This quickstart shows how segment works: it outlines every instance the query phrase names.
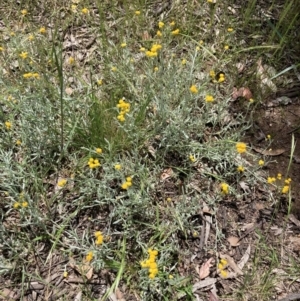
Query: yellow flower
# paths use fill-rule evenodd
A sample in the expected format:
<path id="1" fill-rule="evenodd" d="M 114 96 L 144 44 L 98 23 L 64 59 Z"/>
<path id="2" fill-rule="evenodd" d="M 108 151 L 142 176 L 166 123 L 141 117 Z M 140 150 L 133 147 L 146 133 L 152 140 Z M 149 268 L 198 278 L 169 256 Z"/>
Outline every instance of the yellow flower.
<path id="1" fill-rule="evenodd" d="M 200 40 L 199 43 L 200 46 L 204 44 L 204 41 L 202 40 Z"/>
<path id="2" fill-rule="evenodd" d="M 4 51 L 4 49 L 1 45 L 0 47 L 0 51 Z"/>
<path id="3" fill-rule="evenodd" d="M 86 8 L 84 8 L 80 11 L 84 14 L 88 14 L 89 10 Z"/>
<path id="4" fill-rule="evenodd" d="M 261 166 L 263 166 L 265 162 L 263 161 L 265 160 L 259 160 L 258 164 Z"/>
<path id="5" fill-rule="evenodd" d="M 140 11 L 136 10 L 135 13 L 136 15 L 140 15 L 142 13 Z"/>
<path id="6" fill-rule="evenodd" d="M 103 80 L 101 79 L 100 78 L 97 82 L 97 83 L 99 86 L 103 84 Z"/>
<path id="7" fill-rule="evenodd" d="M 147 51 L 146 52 L 146 56 L 149 57 L 155 57 L 159 54 L 157 52 Z"/>
<path id="8" fill-rule="evenodd" d="M 169 202 L 173 201 L 172 200 L 172 198 L 168 197 L 166 200 Z"/>
<path id="9" fill-rule="evenodd" d="M 117 170 L 121 170 L 122 166 L 119 164 L 117 164 L 113 167 Z"/>
<path id="10" fill-rule="evenodd" d="M 22 144 L 21 140 L 18 139 L 16 142 L 16 146 L 17 144 L 18 146 Z"/>
<path id="11" fill-rule="evenodd" d="M 125 42 L 121 44 L 122 49 L 123 48 L 127 46 L 127 44 Z"/>
<path id="12" fill-rule="evenodd" d="M 162 34 L 160 30 L 158 30 L 156 34 L 158 37 L 162 37 Z"/>
<path id="13" fill-rule="evenodd" d="M 185 65 L 187 61 L 185 60 L 187 59 L 182 59 L 181 64 L 184 65 Z"/>
<path id="14" fill-rule="evenodd" d="M 221 192 L 226 195 L 227 194 L 229 193 L 229 185 L 225 183 L 221 183 Z"/>
<path id="15" fill-rule="evenodd" d="M 120 122 L 124 122 L 125 120 L 125 118 L 123 114 L 119 114 L 117 117 L 117 118 Z"/>
<path id="16" fill-rule="evenodd" d="M 10 34 L 11 36 L 15 36 L 15 32 L 11 32 Z"/>
<path id="17" fill-rule="evenodd" d="M 220 273 L 221 278 L 226 279 L 228 276 L 228 272 L 225 270 L 221 270 Z"/>
<path id="18" fill-rule="evenodd" d="M 169 279 L 173 279 L 174 278 L 173 275 L 170 274 L 168 277 Z"/>
<path id="19" fill-rule="evenodd" d="M 210 70 L 209 74 L 211 78 L 215 78 L 215 74 L 214 70 Z"/>
<path id="20" fill-rule="evenodd" d="M 287 194 L 289 190 L 289 186 L 287 185 L 285 185 L 282 189 L 282 193 L 285 194 Z"/>
<path id="21" fill-rule="evenodd" d="M 253 97 L 252 99 L 251 97 L 249 100 L 250 103 L 253 103 L 254 101 Z"/>
<path id="22" fill-rule="evenodd" d="M 198 90 L 196 86 L 194 85 L 193 84 L 190 88 L 190 91 L 195 94 L 198 93 Z"/>
<path id="23" fill-rule="evenodd" d="M 75 59 L 73 57 L 69 57 L 68 62 L 70 65 L 74 63 L 75 61 Z"/>
<path id="24" fill-rule="evenodd" d="M 177 29 L 173 31 L 170 33 L 173 35 L 178 35 L 180 31 L 181 30 Z"/>
<path id="25" fill-rule="evenodd" d="M 247 145 L 246 144 L 242 142 L 238 142 L 237 144 L 236 142 L 236 149 L 238 153 L 242 153 L 246 152 Z"/>
<path id="26" fill-rule="evenodd" d="M 225 45 L 224 48 L 224 50 L 228 50 L 229 49 L 229 45 Z"/>
<path id="27" fill-rule="evenodd" d="M 276 181 L 276 178 L 274 177 L 268 177 L 267 179 L 267 183 L 271 184 Z"/>
<path id="28" fill-rule="evenodd" d="M 232 32 L 233 30 L 234 29 L 230 27 L 227 29 L 228 32 Z"/>
<path id="29" fill-rule="evenodd" d="M 62 179 L 58 181 L 57 185 L 62 188 L 63 187 L 66 185 L 67 181 L 66 179 Z"/>
<path id="30" fill-rule="evenodd" d="M 207 94 L 205 98 L 206 102 L 213 102 L 214 100 L 213 96 L 209 95 L 208 96 Z"/>
<path id="31" fill-rule="evenodd" d="M 162 45 L 158 44 L 153 44 L 150 50 L 151 52 L 155 52 L 159 51 L 162 47 Z"/>
<path id="32" fill-rule="evenodd" d="M 190 155 L 189 158 L 191 162 L 195 162 L 196 160 L 194 156 L 192 155 Z"/>
<path id="33" fill-rule="evenodd" d="M 30 41 L 34 40 L 34 35 L 30 34 L 28 38 L 29 42 Z"/>
<path id="34" fill-rule="evenodd" d="M 22 9 L 24 10 L 21 10 L 21 14 L 24 16 L 26 16 L 28 12 L 26 9 Z"/>
<path id="35" fill-rule="evenodd" d="M 245 170 L 243 166 L 238 166 L 237 171 L 240 172 L 244 172 L 244 170 Z"/>
<path id="36" fill-rule="evenodd" d="M 96 238 L 96 245 L 100 245 L 102 244 L 104 239 L 103 235 L 101 231 L 96 231 L 94 234 Z"/>
<path id="37" fill-rule="evenodd" d="M 170 22 L 170 26 L 175 26 L 176 22 L 175 24 L 175 21 L 171 21 L 173 22 Z"/>
<path id="38" fill-rule="evenodd" d="M 88 164 L 91 170 L 92 169 L 93 169 L 100 166 L 100 163 L 98 159 L 96 159 L 90 158 L 88 162 Z"/>
<path id="39" fill-rule="evenodd" d="M 277 179 L 280 180 L 281 180 L 282 176 L 282 174 L 280 173 L 277 174 Z"/>
<path id="40" fill-rule="evenodd" d="M 154 67 L 154 70 L 155 72 L 159 70 L 159 68 L 158 67 Z"/>
<path id="41" fill-rule="evenodd" d="M 271 135 L 269 134 L 266 136 L 267 140 L 271 140 Z"/>
<path id="42" fill-rule="evenodd" d="M 7 130 L 11 130 L 12 125 L 10 121 L 6 121 L 5 124 L 5 126 Z"/>
<path id="43" fill-rule="evenodd" d="M 102 153 L 102 149 L 100 148 L 96 148 L 96 152 L 97 154 L 101 154 Z"/>
<path id="44" fill-rule="evenodd" d="M 132 177 L 127 177 L 126 180 L 128 182 L 132 182 Z"/>
<path id="45" fill-rule="evenodd" d="M 19 202 L 15 202 L 13 206 L 15 210 L 16 209 L 20 207 L 20 203 Z"/>
<path id="46" fill-rule="evenodd" d="M 284 181 L 284 182 L 289 185 L 291 183 L 292 179 L 290 178 L 289 178 Z"/>
<path id="47" fill-rule="evenodd" d="M 141 47 L 140 50 L 141 52 L 145 52 L 146 49 L 143 47 Z"/>
<path id="48" fill-rule="evenodd" d="M 45 27 L 41 27 L 39 30 L 39 31 L 41 34 L 45 34 L 46 32 L 46 28 Z"/>
<path id="49" fill-rule="evenodd" d="M 128 188 L 128 182 L 124 182 L 121 186 L 122 189 L 127 190 Z"/>
<path id="50" fill-rule="evenodd" d="M 28 52 L 22 52 L 18 55 L 23 59 L 26 59 L 28 56 Z"/>
<path id="51" fill-rule="evenodd" d="M 161 20 L 158 24 L 158 26 L 160 29 L 164 27 L 164 24 Z"/>
<path id="52" fill-rule="evenodd" d="M 23 201 L 21 204 L 23 208 L 29 207 L 28 206 L 28 202 L 27 201 Z"/>
<path id="53" fill-rule="evenodd" d="M 224 73 L 220 73 L 218 81 L 220 83 L 225 81 L 225 77 Z"/>
<path id="54" fill-rule="evenodd" d="M 111 67 L 111 71 L 115 72 L 117 69 L 116 67 Z"/>
<path id="55" fill-rule="evenodd" d="M 68 272 L 66 271 L 64 271 L 63 276 L 65 278 L 69 277 L 68 276 Z"/>
<path id="56" fill-rule="evenodd" d="M 40 76 L 38 73 L 33 73 L 32 76 L 33 77 L 38 79 Z"/>
<path id="57" fill-rule="evenodd" d="M 93 257 L 93 252 L 91 251 L 89 251 L 86 256 L 85 259 L 88 263 L 89 262 L 92 261 Z"/>

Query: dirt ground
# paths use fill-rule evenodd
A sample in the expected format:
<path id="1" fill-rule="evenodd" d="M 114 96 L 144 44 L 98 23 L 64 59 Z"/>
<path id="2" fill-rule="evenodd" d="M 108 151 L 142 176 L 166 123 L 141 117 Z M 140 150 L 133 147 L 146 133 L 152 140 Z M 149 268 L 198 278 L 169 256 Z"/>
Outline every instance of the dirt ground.
<path id="1" fill-rule="evenodd" d="M 254 117 L 255 121 L 254 125 L 248 138 L 252 145 L 259 148 L 270 150 L 270 153 L 282 152 L 284 150 L 282 154 L 275 156 L 267 156 L 269 161 L 266 167 L 266 170 L 271 177 L 281 173 L 283 177 L 290 177 L 292 180 L 292 203 L 293 201 L 292 211 L 299 220 L 300 218 L 300 137 L 300 97 L 296 98 L 293 98 L 291 103 L 287 105 L 276 105 L 271 101 L 267 102 L 264 106 L 258 109 Z M 292 163 L 288 171 L 288 168 L 290 160 L 292 141 L 292 136 L 294 136 L 295 142 L 295 149 L 293 154 Z M 271 140 L 266 139 L 269 134 L 271 136 Z"/>

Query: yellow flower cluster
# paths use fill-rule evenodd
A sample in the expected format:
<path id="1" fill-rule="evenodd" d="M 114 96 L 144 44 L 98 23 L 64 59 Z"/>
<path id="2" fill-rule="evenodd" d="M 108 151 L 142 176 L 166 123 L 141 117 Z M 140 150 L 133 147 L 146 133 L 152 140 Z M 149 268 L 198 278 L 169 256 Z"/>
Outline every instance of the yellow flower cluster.
<path id="1" fill-rule="evenodd" d="M 23 59 L 26 59 L 28 56 L 28 52 L 22 52 L 18 55 Z"/>
<path id="2" fill-rule="evenodd" d="M 284 181 L 285 185 L 283 187 L 281 191 L 283 194 L 287 194 L 290 188 L 290 184 L 292 180 L 290 179 L 292 178 L 289 178 Z"/>
<path id="3" fill-rule="evenodd" d="M 67 180 L 66 179 L 62 179 L 58 181 L 57 186 L 61 187 L 61 188 L 65 186 L 67 184 Z"/>
<path id="4" fill-rule="evenodd" d="M 218 265 L 218 272 L 222 279 L 223 277 L 225 280 L 228 276 L 228 272 L 225 270 L 228 264 L 227 260 L 225 259 L 221 259 Z"/>
<path id="5" fill-rule="evenodd" d="M 153 44 L 150 50 L 145 53 L 147 57 L 157 57 L 158 53 L 158 51 L 163 47 L 159 44 Z"/>
<path id="6" fill-rule="evenodd" d="M 173 31 L 170 33 L 173 35 L 178 35 L 180 31 L 181 30 L 177 29 Z"/>
<path id="7" fill-rule="evenodd" d="M 31 72 L 23 74 L 23 78 L 27 78 L 25 79 L 30 78 L 34 78 L 39 79 L 40 77 L 41 76 L 37 73 L 34 73 Z"/>
<path id="8" fill-rule="evenodd" d="M 130 110 L 130 103 L 126 102 L 124 99 L 120 99 L 118 104 L 117 105 L 117 106 L 120 110 L 120 112 L 117 118 L 119 121 L 124 122 L 125 120 L 125 114 L 129 112 Z"/>
<path id="9" fill-rule="evenodd" d="M 93 257 L 94 256 L 92 251 L 89 251 L 86 256 L 85 259 L 88 263 L 89 262 L 92 261 Z"/>
<path id="10" fill-rule="evenodd" d="M 96 168 L 100 166 L 100 163 L 98 159 L 96 159 L 90 158 L 88 162 L 88 164 L 90 168 L 91 169 L 92 169 Z"/>
<path id="11" fill-rule="evenodd" d="M 156 250 L 148 249 L 149 259 L 148 259 L 144 261 L 140 262 L 142 268 L 148 268 L 149 270 L 149 277 L 150 279 L 154 279 L 156 276 L 158 272 L 158 267 L 156 262 L 156 258 L 158 254 L 158 251 Z"/>
<path id="12" fill-rule="evenodd" d="M 5 124 L 5 126 L 7 130 L 11 130 L 12 124 L 10 121 L 6 121 Z"/>
<path id="13" fill-rule="evenodd" d="M 237 171 L 242 173 L 243 171 L 244 173 L 244 169 L 245 170 L 243 166 L 238 166 L 237 169 Z"/>
<path id="14" fill-rule="evenodd" d="M 221 83 L 225 81 L 225 74 L 224 73 L 220 73 L 219 76 L 218 82 Z"/>
<path id="15" fill-rule="evenodd" d="M 274 177 L 268 177 L 267 179 L 267 183 L 271 184 L 275 182 L 276 180 L 276 178 Z"/>
<path id="16" fill-rule="evenodd" d="M 24 201 L 20 202 L 15 202 L 13 206 L 15 208 L 13 209 L 18 209 L 19 207 L 23 207 L 24 208 L 28 207 L 28 202 L 27 201 Z"/>
<path id="17" fill-rule="evenodd" d="M 196 160 L 194 156 L 192 155 L 190 155 L 189 158 L 191 162 L 195 162 Z"/>
<path id="18" fill-rule="evenodd" d="M 263 166 L 265 162 L 263 161 L 265 160 L 259 160 L 258 164 L 261 166 Z"/>
<path id="19" fill-rule="evenodd" d="M 237 144 L 236 142 L 236 148 L 238 153 L 242 153 L 246 152 L 247 145 L 246 144 L 242 142 L 238 142 Z"/>
<path id="20" fill-rule="evenodd" d="M 213 102 L 214 100 L 213 96 L 211 95 L 206 95 L 205 99 L 207 103 L 208 102 Z"/>
<path id="21" fill-rule="evenodd" d="M 190 88 L 190 92 L 195 94 L 198 93 L 198 90 L 196 86 L 194 85 L 193 84 Z"/>
<path id="22" fill-rule="evenodd" d="M 113 167 L 117 170 L 121 170 L 122 167 L 121 164 L 117 164 Z"/>
<path id="23" fill-rule="evenodd" d="M 222 194 L 227 195 L 229 192 L 229 185 L 226 183 L 221 183 L 221 190 Z"/>
<path id="24" fill-rule="evenodd" d="M 158 24 L 158 26 L 160 29 L 164 27 L 164 22 L 160 21 Z"/>
<path id="25" fill-rule="evenodd" d="M 97 230 L 94 234 L 96 238 L 96 240 L 95 244 L 97 245 L 101 245 L 103 242 L 104 237 L 103 236 L 102 232 L 98 231 Z"/>
<path id="26" fill-rule="evenodd" d="M 121 186 L 122 189 L 126 190 L 130 187 L 132 186 L 132 179 L 131 177 L 127 177 L 126 180 Z"/>

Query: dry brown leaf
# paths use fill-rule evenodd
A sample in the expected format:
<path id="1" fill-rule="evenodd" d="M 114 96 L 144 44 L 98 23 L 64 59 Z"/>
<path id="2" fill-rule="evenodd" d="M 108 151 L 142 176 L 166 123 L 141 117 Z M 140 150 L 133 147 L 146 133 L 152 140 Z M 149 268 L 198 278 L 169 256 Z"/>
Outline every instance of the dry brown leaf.
<path id="1" fill-rule="evenodd" d="M 200 268 L 200 270 L 198 266 L 196 269 L 197 273 L 198 273 L 199 277 L 201 280 L 207 277 L 210 273 L 210 267 L 212 266 L 211 263 L 213 259 L 212 257 L 206 261 Z"/>
<path id="2" fill-rule="evenodd" d="M 151 38 L 150 34 L 146 31 L 144 31 L 142 35 L 142 39 L 145 40 L 150 40 Z"/>
<path id="3" fill-rule="evenodd" d="M 148 152 L 152 155 L 155 160 L 156 156 L 156 152 L 153 146 L 149 145 L 151 146 L 148 146 Z"/>
<path id="4" fill-rule="evenodd" d="M 74 301 L 81 301 L 82 299 L 82 291 L 79 291 L 76 296 L 75 295 Z"/>
<path id="5" fill-rule="evenodd" d="M 122 301 L 120 300 L 125 300 L 124 297 L 124 296 L 120 289 L 117 288 L 115 293 L 117 300 Z"/>
<path id="6" fill-rule="evenodd" d="M 240 181 L 239 184 L 243 191 L 245 192 L 249 192 L 250 191 L 249 186 L 248 184 L 243 181 Z"/>
<path id="7" fill-rule="evenodd" d="M 243 273 L 239 267 L 237 265 L 233 259 L 233 258 L 228 255 L 225 254 L 225 255 L 220 254 L 220 258 L 225 259 L 227 261 L 228 265 L 235 273 L 239 275 L 243 275 Z"/>
<path id="8" fill-rule="evenodd" d="M 173 175 L 173 171 L 172 168 L 168 168 L 167 170 L 166 168 L 160 176 L 160 180 L 163 181 L 169 178 Z"/>
<path id="9" fill-rule="evenodd" d="M 252 149 L 257 152 L 263 155 L 268 156 L 276 156 L 280 155 L 285 152 L 285 149 L 281 149 L 271 150 L 273 149 L 266 150 L 258 147 L 252 146 Z"/>
<path id="10" fill-rule="evenodd" d="M 248 100 L 249 100 L 254 97 L 253 96 L 252 93 L 248 87 L 243 87 L 238 89 L 234 87 L 233 90 L 232 96 L 233 100 L 235 100 L 239 97 L 243 97 L 247 99 Z"/>
<path id="11" fill-rule="evenodd" d="M 219 299 L 214 292 L 210 291 L 209 297 L 209 301 L 219 301 Z"/>
<path id="12" fill-rule="evenodd" d="M 275 237 L 276 236 L 281 235 L 283 231 L 283 228 L 279 228 L 278 226 L 275 226 L 271 227 L 271 229 Z"/>
<path id="13" fill-rule="evenodd" d="M 234 236 L 231 236 L 227 238 L 227 240 L 230 244 L 233 248 L 234 247 L 239 246 L 240 242 L 239 244 L 239 238 Z"/>
<path id="14" fill-rule="evenodd" d="M 242 270 L 245 265 L 248 261 L 250 257 L 251 250 L 250 243 L 249 245 L 243 256 L 237 265 L 238 265 L 238 267 Z"/>
<path id="15" fill-rule="evenodd" d="M 73 89 L 69 87 L 68 86 L 65 90 L 65 92 L 67 95 L 71 95 L 73 93 Z"/>
<path id="16" fill-rule="evenodd" d="M 300 227 L 300 221 L 292 214 L 289 215 L 289 220 L 293 222 L 296 226 Z"/>
<path id="17" fill-rule="evenodd" d="M 88 280 L 90 280 L 92 278 L 93 274 L 93 267 L 91 267 L 85 275 Z"/>

